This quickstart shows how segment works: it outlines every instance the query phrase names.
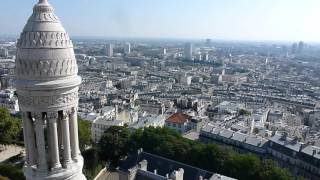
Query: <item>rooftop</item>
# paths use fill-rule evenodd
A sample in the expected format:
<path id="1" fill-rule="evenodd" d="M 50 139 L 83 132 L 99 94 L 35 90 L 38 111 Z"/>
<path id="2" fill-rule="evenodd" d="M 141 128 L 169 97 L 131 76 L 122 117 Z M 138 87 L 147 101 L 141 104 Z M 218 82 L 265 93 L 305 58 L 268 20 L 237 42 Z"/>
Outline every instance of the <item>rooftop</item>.
<path id="1" fill-rule="evenodd" d="M 165 177 L 168 174 L 180 168 L 184 170 L 183 180 L 195 180 L 199 179 L 199 176 L 201 176 L 205 179 L 210 179 L 214 174 L 214 173 L 195 167 L 182 163 L 169 159 L 156 155 L 145 152 L 141 152 L 134 155 L 130 156 L 124 161 L 121 162 L 120 165 L 119 169 L 125 171 L 137 165 L 137 163 L 146 160 L 148 163 L 147 167 L 147 171 L 152 172 L 154 172 L 154 170 L 157 170 L 157 174 Z M 230 179 L 225 179 L 228 180 Z"/>
<path id="2" fill-rule="evenodd" d="M 188 115 L 184 114 L 180 112 L 179 112 L 177 113 L 176 113 L 169 117 L 166 121 L 167 122 L 173 123 L 182 124 L 191 120 L 192 120 L 192 117 Z"/>
<path id="3" fill-rule="evenodd" d="M 279 134 L 277 134 L 269 138 L 270 141 L 286 147 L 297 152 L 299 152 L 301 148 L 302 144 L 303 143 L 298 142 L 298 141 L 284 136 Z"/>

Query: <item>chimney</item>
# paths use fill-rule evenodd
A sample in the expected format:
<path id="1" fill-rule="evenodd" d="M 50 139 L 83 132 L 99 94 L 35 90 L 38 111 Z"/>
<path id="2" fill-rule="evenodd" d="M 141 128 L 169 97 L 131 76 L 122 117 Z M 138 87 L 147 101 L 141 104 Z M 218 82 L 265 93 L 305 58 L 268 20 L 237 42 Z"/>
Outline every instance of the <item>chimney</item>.
<path id="1" fill-rule="evenodd" d="M 174 171 L 172 172 L 170 176 L 171 179 L 174 180 L 183 180 L 183 178 L 184 170 L 181 168 L 178 169 L 180 170 Z"/>
<path id="2" fill-rule="evenodd" d="M 203 177 L 201 176 L 199 176 L 199 180 L 203 180 Z"/>
<path id="3" fill-rule="evenodd" d="M 139 161 L 138 168 L 144 171 L 147 171 L 147 166 L 148 162 L 146 160 L 142 160 L 140 163 Z"/>
<path id="4" fill-rule="evenodd" d="M 312 156 L 316 155 L 317 152 L 316 149 L 313 149 L 313 151 Z"/>
<path id="5" fill-rule="evenodd" d="M 157 169 L 154 169 L 154 174 L 157 174 Z"/>
<path id="6" fill-rule="evenodd" d="M 118 105 L 116 105 L 115 108 L 115 119 L 118 120 Z"/>
<path id="7" fill-rule="evenodd" d="M 139 148 L 137 151 L 137 153 L 138 155 L 142 153 L 143 152 L 143 148 Z"/>

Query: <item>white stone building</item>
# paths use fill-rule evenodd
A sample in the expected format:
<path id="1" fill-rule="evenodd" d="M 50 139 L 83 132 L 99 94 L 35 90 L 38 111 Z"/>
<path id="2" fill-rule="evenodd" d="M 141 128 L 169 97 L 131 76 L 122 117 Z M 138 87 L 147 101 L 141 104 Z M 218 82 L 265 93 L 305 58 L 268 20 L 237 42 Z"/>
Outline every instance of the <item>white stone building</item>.
<path id="1" fill-rule="evenodd" d="M 124 124 L 124 122 L 120 120 L 111 119 L 104 117 L 100 117 L 102 118 L 97 119 L 92 122 L 91 129 L 91 134 L 92 140 L 96 143 L 98 143 L 102 136 L 105 131 L 112 126 L 123 126 Z"/>
<path id="2" fill-rule="evenodd" d="M 163 127 L 165 123 L 166 116 L 164 115 L 146 115 L 148 116 L 140 117 L 139 117 L 138 121 L 129 126 L 131 128 L 136 129 L 148 127 Z"/>
<path id="3" fill-rule="evenodd" d="M 5 108 L 12 112 L 16 112 L 19 111 L 18 99 L 17 98 L 14 94 L 14 90 L 12 89 L 8 89 L 0 91 L 0 107 Z"/>

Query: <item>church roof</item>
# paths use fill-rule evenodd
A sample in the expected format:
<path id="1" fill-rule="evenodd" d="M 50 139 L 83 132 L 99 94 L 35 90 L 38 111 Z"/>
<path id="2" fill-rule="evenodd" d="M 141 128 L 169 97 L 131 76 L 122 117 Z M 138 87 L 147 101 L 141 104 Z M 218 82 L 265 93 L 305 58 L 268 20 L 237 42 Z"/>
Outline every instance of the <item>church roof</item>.
<path id="1" fill-rule="evenodd" d="M 210 179 L 210 178 L 213 174 L 214 173 L 195 167 L 176 161 L 163 157 L 153 154 L 142 151 L 142 152 L 139 153 L 134 155 L 129 156 L 126 160 L 121 162 L 119 168 L 120 170 L 125 171 L 133 167 L 138 163 L 144 160 L 146 160 L 148 163 L 147 167 L 147 171 L 152 172 L 157 171 L 157 174 L 166 177 L 166 175 L 172 173 L 172 172 L 181 168 L 184 170 L 184 180 L 193 180 L 198 179 L 200 175 L 201 176 L 205 179 Z"/>

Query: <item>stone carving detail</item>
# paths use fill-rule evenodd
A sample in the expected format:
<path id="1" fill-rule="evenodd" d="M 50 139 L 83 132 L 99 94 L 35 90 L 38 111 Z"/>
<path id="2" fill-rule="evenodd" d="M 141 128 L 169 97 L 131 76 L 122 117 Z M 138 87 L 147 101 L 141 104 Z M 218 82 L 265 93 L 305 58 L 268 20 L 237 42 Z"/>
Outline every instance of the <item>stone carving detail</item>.
<path id="1" fill-rule="evenodd" d="M 16 76 L 22 79 L 29 77 L 40 77 L 38 78 L 45 77 L 46 77 L 68 76 L 77 74 L 78 70 L 77 66 L 76 61 L 75 59 L 53 60 L 44 60 L 46 61 L 40 60 L 36 61 L 17 59 L 16 62 L 16 68 L 15 70 Z"/>
<path id="2" fill-rule="evenodd" d="M 41 48 L 72 48 L 73 44 L 69 37 L 67 33 L 63 32 L 23 32 L 18 40 L 17 45 L 18 48 L 32 48 L 36 49 Z"/>
<path id="3" fill-rule="evenodd" d="M 34 112 L 30 115 L 35 119 L 35 124 L 43 125 L 44 121 L 43 123 L 43 118 L 42 113 L 38 113 Z"/>
<path id="4" fill-rule="evenodd" d="M 61 119 L 66 120 L 70 117 L 69 116 L 72 112 L 69 108 L 68 110 L 64 110 L 63 112 L 63 116 L 62 114 L 63 118 Z"/>
<path id="5" fill-rule="evenodd" d="M 57 16 L 52 13 L 53 12 L 47 11 L 49 12 L 35 13 L 32 15 L 32 20 L 35 21 L 44 21 L 55 22 L 59 22 L 59 20 Z"/>
<path id="6" fill-rule="evenodd" d="M 18 95 L 19 103 L 24 106 L 57 106 L 64 105 L 76 102 L 78 99 L 78 93 L 76 92 L 72 92 L 74 93 L 60 95 L 52 96 L 24 96 Z"/>
<path id="7" fill-rule="evenodd" d="M 51 123 L 55 122 L 56 119 L 57 121 L 58 117 L 58 113 L 56 112 L 47 112 L 47 118 L 49 121 L 49 123 Z"/>

